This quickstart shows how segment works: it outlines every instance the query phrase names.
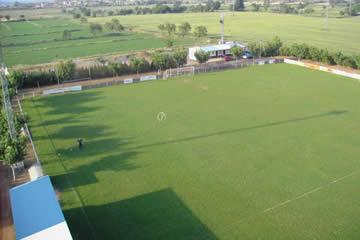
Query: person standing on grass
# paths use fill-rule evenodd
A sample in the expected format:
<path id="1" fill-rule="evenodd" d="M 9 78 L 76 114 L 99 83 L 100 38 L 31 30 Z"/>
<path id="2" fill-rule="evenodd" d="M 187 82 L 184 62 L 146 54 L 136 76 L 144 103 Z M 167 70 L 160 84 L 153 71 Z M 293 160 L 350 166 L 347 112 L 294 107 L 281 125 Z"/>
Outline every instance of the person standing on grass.
<path id="1" fill-rule="evenodd" d="M 79 149 L 82 149 L 83 145 L 83 139 L 80 138 L 77 140 Z"/>

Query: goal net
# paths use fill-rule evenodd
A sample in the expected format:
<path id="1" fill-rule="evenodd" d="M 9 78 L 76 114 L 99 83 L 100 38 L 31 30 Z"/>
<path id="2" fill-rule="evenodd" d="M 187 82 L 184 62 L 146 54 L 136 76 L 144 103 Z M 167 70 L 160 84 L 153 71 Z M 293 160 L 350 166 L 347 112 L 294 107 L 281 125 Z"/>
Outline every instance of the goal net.
<path id="1" fill-rule="evenodd" d="M 195 67 L 191 66 L 190 67 L 186 67 L 171 69 L 166 70 L 163 75 L 163 79 L 167 79 L 173 77 L 187 75 L 194 75 L 195 69 Z"/>

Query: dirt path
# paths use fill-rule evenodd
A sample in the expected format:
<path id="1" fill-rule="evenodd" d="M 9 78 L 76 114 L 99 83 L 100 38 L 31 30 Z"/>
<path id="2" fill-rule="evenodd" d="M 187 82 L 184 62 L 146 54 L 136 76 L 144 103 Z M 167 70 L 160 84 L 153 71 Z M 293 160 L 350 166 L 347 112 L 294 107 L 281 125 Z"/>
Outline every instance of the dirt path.
<path id="1" fill-rule="evenodd" d="M 10 205 L 9 194 L 9 183 L 7 175 L 8 175 L 8 172 L 5 166 L 3 166 L 1 162 L 0 165 L 0 239 L 9 240 L 15 240 L 15 233 L 14 231 L 12 218 Z"/>

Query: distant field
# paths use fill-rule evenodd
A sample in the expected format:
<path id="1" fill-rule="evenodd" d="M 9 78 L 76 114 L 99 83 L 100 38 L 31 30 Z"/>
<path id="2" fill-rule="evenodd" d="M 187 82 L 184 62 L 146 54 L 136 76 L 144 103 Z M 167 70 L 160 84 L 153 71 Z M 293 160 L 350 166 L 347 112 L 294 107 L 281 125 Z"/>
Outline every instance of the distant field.
<path id="1" fill-rule="evenodd" d="M 225 33 L 228 39 L 232 39 L 244 42 L 251 41 L 268 40 L 277 35 L 286 43 L 303 42 L 320 47 L 327 48 L 331 51 L 336 51 L 341 50 L 347 54 L 360 53 L 360 46 L 359 42 L 360 36 L 360 17 L 346 18 L 341 19 L 331 18 L 328 21 L 328 31 L 323 30 L 324 26 L 324 18 L 316 17 L 307 17 L 294 15 L 265 13 L 247 12 L 235 13 L 229 12 L 225 14 Z M 190 13 L 186 14 L 145 15 L 135 15 L 118 17 L 122 23 L 133 25 L 138 29 L 150 31 L 157 31 L 158 24 L 168 21 L 172 23 L 179 24 L 184 21 L 188 21 L 192 26 L 205 25 L 211 34 L 218 34 L 220 30 L 219 21 L 219 13 Z M 96 22 L 101 22 L 108 21 L 110 18 L 96 18 L 90 20 Z"/>
<path id="2" fill-rule="evenodd" d="M 154 82 L 94 89 L 78 93 L 29 99 L 24 102 L 24 107 L 31 117 L 31 130 L 46 173 L 51 175 L 56 187 L 60 190 L 61 203 L 74 239 L 195 239 L 199 240 L 226 239 L 360 239 L 360 208 L 359 200 L 360 166 L 359 157 L 360 113 L 358 98 L 360 91 L 359 81 L 294 66 L 280 64 L 247 68 Z M 81 150 L 77 149 L 76 140 L 79 136 L 85 140 L 85 147 Z M 159 122 L 156 117 L 160 111 L 167 114 L 166 120 Z"/>
<path id="3" fill-rule="evenodd" d="M 124 32 L 117 34 L 110 33 L 93 38 L 89 30 L 88 24 L 80 24 L 79 21 L 60 18 L 58 19 L 45 19 L 22 22 L 0 23 L 1 30 L 0 39 L 4 47 L 4 54 L 5 62 L 10 66 L 18 64 L 33 64 L 44 63 L 57 60 L 113 53 L 127 53 L 131 51 L 135 51 L 147 49 L 165 47 L 166 45 L 164 39 L 147 33 L 137 32 Z M 62 34 L 65 29 L 72 30 L 72 40 L 62 41 Z M 174 43 L 177 45 L 185 45 L 190 43 L 194 40 L 188 39 L 179 39 Z"/>
<path id="4" fill-rule="evenodd" d="M 62 18 L 54 19 L 43 19 L 24 22 L 1 23 L 0 39 L 5 46 L 4 51 L 6 63 L 11 66 L 18 64 L 37 64 L 67 58 L 72 58 L 115 53 L 125 53 L 131 51 L 140 51 L 146 49 L 164 47 L 165 43 L 157 28 L 160 23 L 169 22 L 179 24 L 185 21 L 190 22 L 193 28 L 200 25 L 205 25 L 209 31 L 209 38 L 215 43 L 219 38 L 219 13 L 186 13 L 182 14 L 134 15 L 117 17 L 123 25 L 133 27 L 133 32 L 126 32 L 119 35 L 107 35 L 92 39 L 87 24 L 81 24 L 76 20 Z M 268 40 L 277 35 L 286 43 L 306 43 L 323 48 L 327 48 L 332 52 L 340 50 L 347 54 L 360 54 L 360 17 L 337 19 L 332 17 L 328 21 L 328 30 L 324 30 L 324 19 L 320 17 L 308 17 L 293 15 L 249 12 L 237 13 L 226 12 L 225 17 L 225 29 L 226 39 L 243 42 Z M 192 38 L 178 38 L 175 45 L 203 45 L 206 39 L 199 40 Z M 63 29 L 74 30 L 73 34 L 74 40 L 61 41 Z M 88 18 L 90 22 L 106 23 L 115 17 Z"/>

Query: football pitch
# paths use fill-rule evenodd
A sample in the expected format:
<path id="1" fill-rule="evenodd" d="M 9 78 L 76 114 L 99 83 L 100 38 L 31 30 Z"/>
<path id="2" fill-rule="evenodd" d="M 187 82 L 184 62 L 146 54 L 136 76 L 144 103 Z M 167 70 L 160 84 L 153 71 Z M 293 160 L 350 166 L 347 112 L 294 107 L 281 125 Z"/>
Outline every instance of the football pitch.
<path id="1" fill-rule="evenodd" d="M 50 175 L 59 195 L 66 219 L 74 239 L 282 239 L 360 239 L 360 193 L 359 189 L 360 177 L 360 109 L 359 105 L 360 83 L 352 79 L 290 65 L 279 64 L 252 67 L 144 83 L 93 89 L 78 93 L 28 99 L 23 102 L 25 110 L 31 117 L 31 129 L 45 172 Z M 77 149 L 77 138 L 84 138 L 84 149 Z"/>

